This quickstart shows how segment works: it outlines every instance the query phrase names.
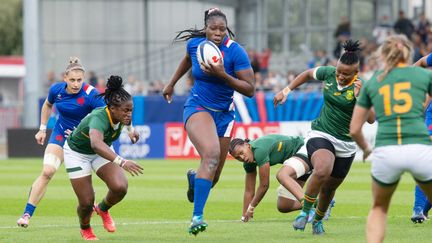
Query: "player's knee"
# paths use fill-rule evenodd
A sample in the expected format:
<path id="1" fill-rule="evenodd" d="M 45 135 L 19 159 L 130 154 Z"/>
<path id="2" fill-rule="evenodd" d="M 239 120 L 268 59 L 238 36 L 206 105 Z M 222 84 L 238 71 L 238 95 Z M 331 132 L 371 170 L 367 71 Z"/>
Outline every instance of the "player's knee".
<path id="1" fill-rule="evenodd" d="M 220 156 L 220 149 L 218 148 L 212 147 L 214 148 L 205 149 L 207 150 L 202 153 L 202 159 L 207 161 L 211 160 L 215 160 L 218 161 Z"/>
<path id="2" fill-rule="evenodd" d="M 41 175 L 44 180 L 48 180 L 48 181 L 52 179 L 52 178 L 56 172 L 56 169 L 54 167 L 50 166 L 44 166 L 43 170 L 41 174 Z"/>
<path id="3" fill-rule="evenodd" d="M 111 190 L 111 192 L 120 197 L 126 196 L 128 188 L 128 183 L 126 182 L 120 182 L 118 183 L 113 184 L 115 185 L 111 185 L 109 189 Z"/>
<path id="4" fill-rule="evenodd" d="M 79 206 L 82 210 L 86 211 L 88 210 L 92 210 L 94 205 L 95 200 L 94 196 L 88 196 L 84 198 L 79 198 Z"/>
<path id="5" fill-rule="evenodd" d="M 329 177 L 331 173 L 332 169 L 327 166 L 318 166 L 320 167 L 315 167 L 313 173 L 315 177 L 319 180 L 323 180 Z"/>
<path id="6" fill-rule="evenodd" d="M 58 169 L 61 164 L 61 161 L 59 157 L 52 153 L 46 153 L 44 156 L 43 164 L 44 164 L 43 170 L 41 175 L 44 180 L 50 180 L 54 175 Z"/>

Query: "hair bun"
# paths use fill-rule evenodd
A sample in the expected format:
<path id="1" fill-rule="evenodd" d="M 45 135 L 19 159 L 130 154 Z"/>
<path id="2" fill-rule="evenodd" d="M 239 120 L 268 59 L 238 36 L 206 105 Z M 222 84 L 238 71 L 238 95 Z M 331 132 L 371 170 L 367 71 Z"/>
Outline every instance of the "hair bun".
<path id="1" fill-rule="evenodd" d="M 360 46 L 360 42 L 357 40 L 358 41 L 354 41 L 350 39 L 350 40 L 347 41 L 342 45 L 345 51 L 348 52 L 356 52 L 361 50 Z"/>
<path id="2" fill-rule="evenodd" d="M 107 88 L 111 90 L 117 90 L 123 87 L 122 82 L 123 82 L 121 77 L 119 76 L 111 75 L 108 80 L 107 84 Z"/>
<path id="3" fill-rule="evenodd" d="M 72 64 L 80 64 L 80 59 L 77 57 L 70 57 L 69 59 L 69 63 Z"/>

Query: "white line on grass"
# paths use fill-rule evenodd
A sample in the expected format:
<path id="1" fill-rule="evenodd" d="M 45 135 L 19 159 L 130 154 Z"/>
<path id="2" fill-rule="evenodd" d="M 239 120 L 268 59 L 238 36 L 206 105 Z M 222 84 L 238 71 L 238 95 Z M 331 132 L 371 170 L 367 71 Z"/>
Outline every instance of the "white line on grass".
<path id="1" fill-rule="evenodd" d="M 117 223 L 115 224 L 125 226 L 132 225 L 148 225 L 181 224 L 185 224 L 190 223 L 190 221 L 178 220 L 174 220 L 172 221 L 146 221 L 130 222 Z M 59 224 L 53 225 L 50 224 L 46 225 L 32 225 L 28 227 L 35 228 L 50 228 L 69 227 L 74 228 L 79 226 L 76 224 Z M 209 220 L 206 222 L 215 223 L 229 223 L 240 222 L 240 220 Z M 275 219 L 258 220 L 260 221 L 256 221 L 260 223 L 269 222 L 285 222 L 289 220 L 284 219 L 280 219 L 273 218 Z M 358 216 L 349 216 L 347 217 L 331 217 L 331 219 L 366 219 L 366 216 L 362 217 Z M 21 227 L 15 226 L 0 226 L 0 229 L 21 229 Z M 411 216 L 403 215 L 399 215 L 395 216 L 390 216 L 390 218 L 408 218 Z M 102 226 L 102 224 L 96 224 L 92 223 L 92 225 L 97 226 Z"/>

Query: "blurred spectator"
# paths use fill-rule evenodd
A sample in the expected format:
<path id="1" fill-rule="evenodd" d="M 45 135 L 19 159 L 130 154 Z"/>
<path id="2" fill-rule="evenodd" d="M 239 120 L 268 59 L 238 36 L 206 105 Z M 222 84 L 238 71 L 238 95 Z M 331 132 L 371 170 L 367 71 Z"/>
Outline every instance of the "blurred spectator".
<path id="1" fill-rule="evenodd" d="M 259 56 L 259 61 L 260 71 L 261 73 L 264 77 L 267 76 L 268 72 L 269 63 L 272 53 L 270 48 L 265 48 L 261 54 Z"/>
<path id="2" fill-rule="evenodd" d="M 252 68 L 254 72 L 254 73 L 259 72 L 260 72 L 260 65 L 256 52 L 253 50 L 249 50 L 247 51 L 249 59 L 251 63 Z"/>
<path id="3" fill-rule="evenodd" d="M 374 38 L 378 45 L 381 45 L 387 37 L 393 34 L 393 26 L 392 26 L 388 16 L 386 15 L 382 15 L 379 22 L 374 28 L 372 34 Z"/>
<path id="4" fill-rule="evenodd" d="M 430 24 L 428 20 L 426 18 L 424 13 L 421 13 L 419 16 L 419 20 L 417 25 L 416 28 L 416 32 L 420 37 L 422 42 L 425 43 L 427 42 L 427 36 L 430 31 Z"/>
<path id="5" fill-rule="evenodd" d="M 132 95 L 134 95 L 138 93 L 139 87 L 139 83 L 137 79 L 133 75 L 129 75 L 127 81 L 128 82 L 124 85 L 124 89 Z"/>
<path id="6" fill-rule="evenodd" d="M 394 29 L 396 33 L 406 35 L 408 39 L 411 39 L 411 36 L 415 29 L 413 24 L 410 19 L 405 18 L 405 14 L 404 11 L 400 10 L 399 13 L 399 17 L 394 26 Z"/>
<path id="7" fill-rule="evenodd" d="M 346 16 L 342 16 L 338 25 L 334 33 L 334 37 L 336 38 L 336 45 L 333 53 L 335 58 L 337 59 L 340 57 L 342 50 L 342 43 L 349 39 L 351 35 L 351 24 L 349 20 Z"/>
<path id="8" fill-rule="evenodd" d="M 57 79 L 54 71 L 49 71 L 47 74 L 47 81 L 45 87 L 45 93 L 49 93 L 48 92 L 50 88 L 54 83 L 59 82 L 59 80 Z"/>
<path id="9" fill-rule="evenodd" d="M 94 71 L 89 71 L 88 76 L 89 84 L 95 87 L 97 86 L 97 84 L 98 80 L 96 75 Z"/>
<path id="10" fill-rule="evenodd" d="M 330 63 L 330 59 L 327 55 L 327 52 L 324 50 L 318 50 L 314 52 L 314 56 L 308 63 L 308 68 L 313 68 L 319 66 L 326 66 Z"/>
<path id="11" fill-rule="evenodd" d="M 158 80 L 150 82 L 148 90 L 148 94 L 151 95 L 157 95 L 161 94 L 164 87 L 163 82 L 161 80 Z"/>
<path id="12" fill-rule="evenodd" d="M 428 53 L 426 50 L 426 46 L 422 39 L 420 35 L 416 33 L 413 33 L 412 37 L 413 49 L 413 60 L 414 64 L 416 62 L 425 55 L 429 54 Z"/>
<path id="13" fill-rule="evenodd" d="M 106 81 L 103 77 L 99 77 L 98 80 L 96 87 L 96 88 L 99 92 L 100 93 L 104 93 L 106 88 Z"/>

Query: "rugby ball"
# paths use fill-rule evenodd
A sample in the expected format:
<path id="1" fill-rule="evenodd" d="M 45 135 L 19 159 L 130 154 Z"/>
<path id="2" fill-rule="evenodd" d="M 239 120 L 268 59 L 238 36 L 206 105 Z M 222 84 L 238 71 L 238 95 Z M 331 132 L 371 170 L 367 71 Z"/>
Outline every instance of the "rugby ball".
<path id="1" fill-rule="evenodd" d="M 216 63 L 220 61 L 221 59 L 223 63 L 223 58 L 222 54 L 220 50 L 213 42 L 206 40 L 205 40 L 198 45 L 196 55 L 197 53 L 197 59 L 199 63 L 204 63 L 208 64 L 212 63 Z"/>

